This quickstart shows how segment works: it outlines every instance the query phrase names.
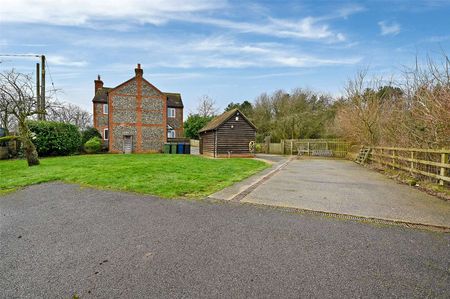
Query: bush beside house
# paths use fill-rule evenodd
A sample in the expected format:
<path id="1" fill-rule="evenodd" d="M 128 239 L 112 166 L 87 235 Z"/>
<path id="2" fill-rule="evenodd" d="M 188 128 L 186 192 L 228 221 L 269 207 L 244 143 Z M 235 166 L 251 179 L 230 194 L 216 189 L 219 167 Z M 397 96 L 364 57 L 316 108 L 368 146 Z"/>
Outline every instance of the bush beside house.
<path id="1" fill-rule="evenodd" d="M 83 131 L 81 132 L 82 144 L 84 145 L 90 140 L 95 137 L 102 138 L 102 136 L 98 130 L 96 128 L 92 127 L 88 127 Z"/>
<path id="2" fill-rule="evenodd" d="M 68 155 L 73 154 L 79 151 L 81 144 L 81 135 L 78 128 L 74 125 L 65 123 L 45 121 L 30 121 L 28 124 L 31 132 L 35 134 L 33 141 L 37 149 L 39 156 L 47 156 Z"/>
<path id="3" fill-rule="evenodd" d="M 98 137 L 93 137 L 87 141 L 84 145 L 84 151 L 89 154 L 98 153 L 102 148 L 102 140 Z"/>

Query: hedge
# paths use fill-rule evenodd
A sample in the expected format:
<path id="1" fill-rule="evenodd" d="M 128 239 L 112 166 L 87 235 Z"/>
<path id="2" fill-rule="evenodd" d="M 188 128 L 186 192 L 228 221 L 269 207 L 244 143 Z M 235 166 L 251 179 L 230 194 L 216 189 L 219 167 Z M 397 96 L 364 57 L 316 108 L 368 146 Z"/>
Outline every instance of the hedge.
<path id="1" fill-rule="evenodd" d="M 28 124 L 29 128 L 35 135 L 33 141 L 40 156 L 46 156 L 69 155 L 77 152 L 81 146 L 81 135 L 78 128 L 74 125 L 60 122 L 40 121 L 30 121 Z"/>
<path id="2" fill-rule="evenodd" d="M 81 133 L 82 143 L 83 145 L 94 137 L 102 138 L 102 136 L 98 130 L 96 128 L 92 127 L 88 127 L 83 131 Z"/>

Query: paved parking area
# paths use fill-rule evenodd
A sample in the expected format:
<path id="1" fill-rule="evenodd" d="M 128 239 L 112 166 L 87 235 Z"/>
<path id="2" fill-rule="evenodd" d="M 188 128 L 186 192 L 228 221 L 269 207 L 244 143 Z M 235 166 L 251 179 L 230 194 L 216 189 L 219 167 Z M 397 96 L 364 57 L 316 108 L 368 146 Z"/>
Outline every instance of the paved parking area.
<path id="1" fill-rule="evenodd" d="M 450 291 L 450 235 L 395 226 L 381 226 L 318 216 L 292 213 L 263 206 L 252 206 L 221 201 L 217 203 L 158 198 L 127 193 L 103 191 L 59 183 L 50 183 L 32 186 L 0 198 L 0 298 L 71 298 L 75 293 L 81 298 L 359 298 L 429 298 L 447 298 Z"/>
<path id="2" fill-rule="evenodd" d="M 360 166 L 350 161 L 325 159 L 303 159 L 292 161 L 284 168 L 271 177 L 242 199 L 241 202 L 245 202 L 303 209 L 384 219 L 439 226 L 450 227 L 450 203 L 439 199 L 406 185 L 402 185 L 376 172 Z"/>

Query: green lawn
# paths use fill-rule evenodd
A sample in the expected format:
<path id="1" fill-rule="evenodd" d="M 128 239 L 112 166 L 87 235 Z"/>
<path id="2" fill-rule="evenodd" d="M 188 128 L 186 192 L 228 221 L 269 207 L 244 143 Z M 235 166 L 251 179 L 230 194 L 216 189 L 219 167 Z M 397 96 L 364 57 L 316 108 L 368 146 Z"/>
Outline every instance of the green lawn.
<path id="1" fill-rule="evenodd" d="M 267 167 L 266 163 L 251 159 L 209 159 L 198 156 L 182 155 L 145 154 L 122 155 L 106 154 L 102 155 L 88 155 L 46 158 L 41 159 L 41 166 L 28 167 L 25 160 L 18 160 L 0 161 L 0 195 L 28 185 L 58 180 L 71 183 L 76 183 L 81 185 L 114 190 L 123 190 L 154 195 L 164 197 L 184 197 L 197 198 L 206 196 L 247 177 Z"/>

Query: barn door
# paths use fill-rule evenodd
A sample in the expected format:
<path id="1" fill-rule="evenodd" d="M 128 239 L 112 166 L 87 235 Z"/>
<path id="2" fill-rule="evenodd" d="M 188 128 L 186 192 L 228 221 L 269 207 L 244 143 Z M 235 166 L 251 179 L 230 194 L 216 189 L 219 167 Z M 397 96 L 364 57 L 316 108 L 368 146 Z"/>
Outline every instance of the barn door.
<path id="1" fill-rule="evenodd" d="M 125 154 L 129 154 L 132 153 L 132 136 L 130 135 L 124 135 L 123 138 L 123 151 Z"/>

